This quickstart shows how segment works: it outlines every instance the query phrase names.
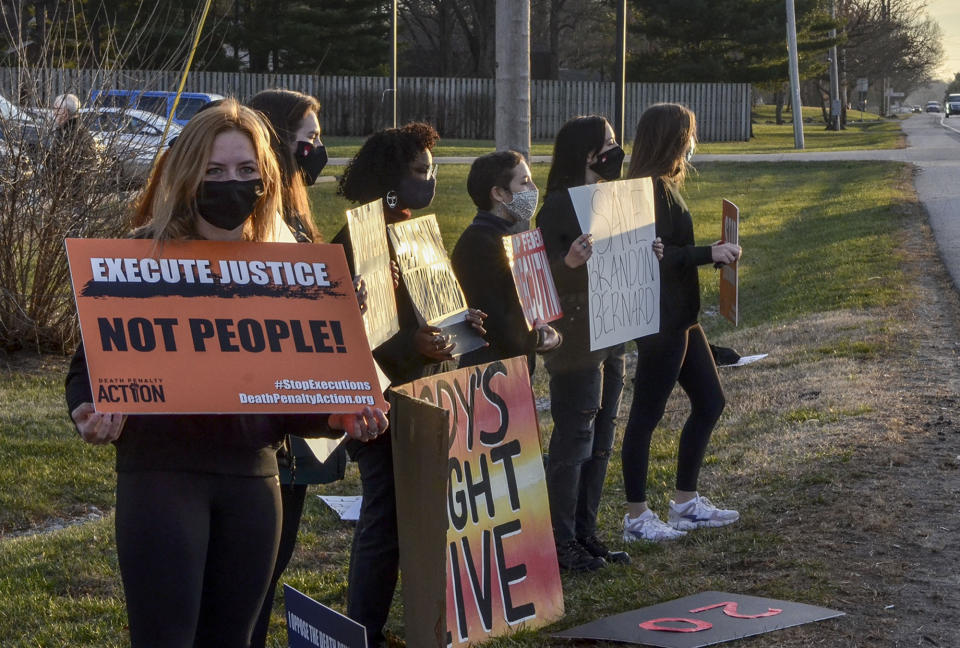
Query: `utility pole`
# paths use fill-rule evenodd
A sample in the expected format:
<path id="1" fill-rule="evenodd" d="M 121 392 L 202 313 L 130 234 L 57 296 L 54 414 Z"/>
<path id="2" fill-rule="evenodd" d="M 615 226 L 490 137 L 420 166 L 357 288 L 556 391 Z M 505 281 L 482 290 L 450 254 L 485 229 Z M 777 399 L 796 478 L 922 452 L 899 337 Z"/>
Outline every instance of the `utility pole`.
<path id="1" fill-rule="evenodd" d="M 797 47 L 796 20 L 794 0 L 786 0 L 787 32 L 791 94 L 795 148 L 804 149 L 804 142 L 802 108 L 800 93 L 799 70 Z"/>
<path id="2" fill-rule="evenodd" d="M 889 100 L 888 95 L 890 89 L 885 67 L 881 74 L 880 118 L 884 117 L 888 114 L 889 110 L 888 104 Z M 889 0 L 880 0 L 882 28 L 885 33 L 889 31 L 890 4 Z"/>
<path id="3" fill-rule="evenodd" d="M 841 128 L 841 110 L 839 86 L 838 59 L 838 49 L 836 44 L 837 34 L 835 27 L 830 30 L 830 37 L 833 42 L 829 52 L 830 62 L 830 69 L 829 67 L 831 94 L 830 121 L 828 126 L 828 130 L 839 131 Z M 836 0 L 832 0 L 831 5 L 831 19 L 836 21 Z"/>
<path id="4" fill-rule="evenodd" d="M 397 129 L 398 121 L 397 103 L 398 89 L 398 69 L 397 46 L 398 12 L 398 0 L 392 0 L 391 37 L 391 82 L 392 108 L 392 127 Z"/>
<path id="5" fill-rule="evenodd" d="M 617 74 L 614 123 L 613 125 L 617 141 L 623 144 L 625 135 L 625 82 L 627 14 L 627 0 L 617 0 L 617 41 L 616 60 Z"/>
<path id="6" fill-rule="evenodd" d="M 530 159 L 530 5 L 529 1 L 509 0 L 496 0 L 496 76 L 495 87 L 496 91 L 495 142 L 497 150 L 513 149 Z"/>

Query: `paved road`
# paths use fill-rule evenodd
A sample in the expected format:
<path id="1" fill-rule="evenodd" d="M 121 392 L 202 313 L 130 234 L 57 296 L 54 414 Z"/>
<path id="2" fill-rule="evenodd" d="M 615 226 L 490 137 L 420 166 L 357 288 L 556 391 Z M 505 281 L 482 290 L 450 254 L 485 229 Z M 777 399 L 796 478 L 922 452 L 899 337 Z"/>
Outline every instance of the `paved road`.
<path id="1" fill-rule="evenodd" d="M 697 155 L 694 162 L 780 162 L 784 161 L 809 162 L 851 160 L 886 160 L 913 163 L 918 169 L 915 185 L 919 199 L 929 213 L 931 226 L 939 249 L 940 255 L 952 278 L 955 286 L 960 290 L 960 118 L 948 119 L 939 114 L 921 114 L 912 116 L 903 122 L 902 127 L 907 136 L 907 148 L 895 150 L 848 151 L 826 152 L 805 152 L 774 154 Z"/>

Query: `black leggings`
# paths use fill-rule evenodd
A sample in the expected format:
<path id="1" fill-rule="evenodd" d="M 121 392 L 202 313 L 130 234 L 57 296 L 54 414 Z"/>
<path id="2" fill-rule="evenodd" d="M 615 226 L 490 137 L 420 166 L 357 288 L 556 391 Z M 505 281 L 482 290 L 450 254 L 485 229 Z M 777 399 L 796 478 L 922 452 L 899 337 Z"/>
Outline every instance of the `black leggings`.
<path id="1" fill-rule="evenodd" d="M 676 488 L 682 491 L 695 491 L 699 472 L 712 431 L 724 408 L 725 401 L 713 357 L 704 333 L 698 323 L 687 329 L 663 332 L 637 340 L 638 357 L 632 405 L 622 444 L 622 467 L 627 501 L 631 503 L 645 502 L 650 446 L 653 431 L 662 418 L 667 401 L 675 385 L 679 383 L 687 394 L 691 405 L 691 412 L 682 430 L 679 442 Z"/>
<path id="2" fill-rule="evenodd" d="M 132 647 L 185 648 L 216 645 L 228 648 L 246 648 L 272 574 L 280 531 L 280 497 L 277 477 L 243 477 L 208 474 L 164 472 L 125 472 L 117 474 L 116 541 L 120 569 L 125 593 Z"/>
<path id="3" fill-rule="evenodd" d="M 281 484 L 280 488 L 282 504 L 282 527 L 275 567 L 252 637 L 251 648 L 264 648 L 278 583 L 289 562 L 292 557 L 296 544 L 300 522 L 304 508 L 308 485 Z"/>

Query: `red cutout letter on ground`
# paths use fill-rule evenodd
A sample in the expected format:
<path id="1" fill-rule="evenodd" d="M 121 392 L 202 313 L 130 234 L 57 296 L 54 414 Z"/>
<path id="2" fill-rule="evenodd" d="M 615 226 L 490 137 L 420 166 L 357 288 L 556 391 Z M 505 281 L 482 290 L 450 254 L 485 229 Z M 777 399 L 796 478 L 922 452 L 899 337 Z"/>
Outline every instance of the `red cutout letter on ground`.
<path id="1" fill-rule="evenodd" d="M 752 615 L 747 615 L 738 613 L 738 604 L 735 602 L 722 602 L 690 610 L 691 613 L 698 613 L 719 607 L 723 607 L 724 614 L 733 618 L 744 619 L 753 619 L 774 616 L 782 613 L 782 609 L 768 608 L 768 612 Z"/>
<path id="2" fill-rule="evenodd" d="M 697 632 L 710 629 L 714 626 L 708 622 L 684 618 L 658 618 L 640 623 L 639 627 L 646 630 L 672 632 Z M 665 622 L 676 623 L 686 623 L 693 624 L 693 628 L 682 628 L 658 625 Z"/>

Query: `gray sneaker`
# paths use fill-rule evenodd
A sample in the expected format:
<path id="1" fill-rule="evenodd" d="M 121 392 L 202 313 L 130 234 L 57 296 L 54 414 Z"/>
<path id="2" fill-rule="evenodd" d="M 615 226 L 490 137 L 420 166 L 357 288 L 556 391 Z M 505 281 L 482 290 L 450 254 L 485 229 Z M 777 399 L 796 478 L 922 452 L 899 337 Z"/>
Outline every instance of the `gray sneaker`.
<path id="1" fill-rule="evenodd" d="M 705 497 L 698 494 L 695 498 L 683 504 L 677 504 L 671 500 L 669 504 L 668 521 L 670 526 L 678 530 L 691 530 L 703 527 L 719 527 L 731 524 L 739 520 L 739 513 L 735 510 L 717 508 Z"/>
<path id="2" fill-rule="evenodd" d="M 675 540 L 687 534 L 683 531 L 675 529 L 661 521 L 653 511 L 649 509 L 636 519 L 625 514 L 624 521 L 623 539 L 627 542 L 643 541 L 652 542 L 659 542 Z"/>

